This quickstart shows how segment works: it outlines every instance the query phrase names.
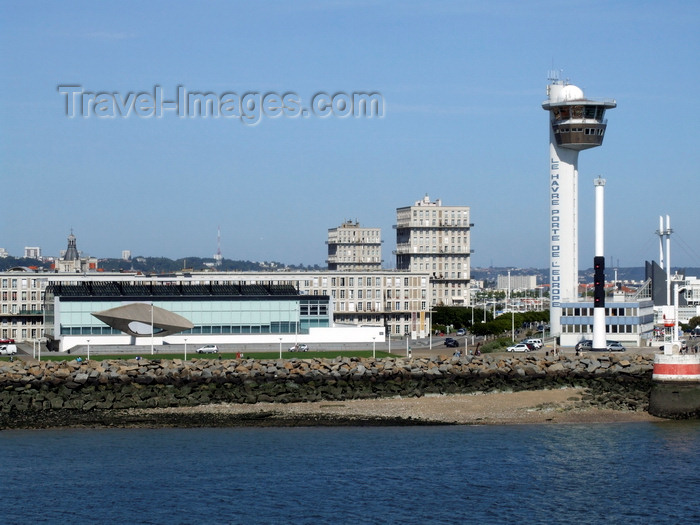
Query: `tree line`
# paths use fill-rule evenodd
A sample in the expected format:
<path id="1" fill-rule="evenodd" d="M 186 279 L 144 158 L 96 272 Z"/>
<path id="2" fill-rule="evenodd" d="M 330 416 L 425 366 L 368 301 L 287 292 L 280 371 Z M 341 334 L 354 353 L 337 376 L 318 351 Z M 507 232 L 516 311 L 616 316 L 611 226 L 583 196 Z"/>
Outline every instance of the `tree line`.
<path id="1" fill-rule="evenodd" d="M 448 326 L 457 329 L 463 328 L 475 335 L 497 335 L 511 331 L 514 323 L 516 329 L 536 324 L 540 325 L 549 323 L 549 311 L 533 311 L 510 313 L 510 312 L 494 317 L 491 310 L 471 307 L 459 307 L 437 306 L 432 310 L 433 329 L 446 330 Z"/>

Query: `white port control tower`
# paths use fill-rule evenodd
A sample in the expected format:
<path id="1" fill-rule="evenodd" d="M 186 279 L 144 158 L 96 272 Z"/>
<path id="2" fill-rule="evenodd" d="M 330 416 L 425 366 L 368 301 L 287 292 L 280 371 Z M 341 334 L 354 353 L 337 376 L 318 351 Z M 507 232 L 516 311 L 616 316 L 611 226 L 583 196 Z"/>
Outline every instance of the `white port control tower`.
<path id="1" fill-rule="evenodd" d="M 578 301 L 578 157 L 579 151 L 602 145 L 606 127 L 605 110 L 617 107 L 612 99 L 600 100 L 586 99 L 582 90 L 576 86 L 560 80 L 554 75 L 550 75 L 547 93 L 548 98 L 541 106 L 550 113 L 549 200 L 550 205 L 549 220 L 550 325 L 552 336 L 561 335 L 561 303 Z"/>

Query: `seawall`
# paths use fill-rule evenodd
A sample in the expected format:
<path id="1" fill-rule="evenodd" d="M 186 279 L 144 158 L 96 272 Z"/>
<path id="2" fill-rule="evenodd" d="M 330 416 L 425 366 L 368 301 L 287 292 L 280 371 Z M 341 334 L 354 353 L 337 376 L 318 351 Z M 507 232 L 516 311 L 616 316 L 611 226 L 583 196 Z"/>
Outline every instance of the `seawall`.
<path id="1" fill-rule="evenodd" d="M 103 425 L 106 413 L 123 409 L 192 406 L 216 403 L 279 403 L 422 396 L 428 394 L 450 394 L 482 392 L 532 390 L 577 386 L 588 388 L 587 401 L 602 407 L 624 410 L 647 410 L 653 363 L 652 357 L 639 355 L 533 356 L 503 356 L 486 354 L 482 356 L 453 357 L 364 359 L 360 358 L 264 360 L 247 359 L 237 360 L 199 359 L 190 360 L 132 360 L 36 362 L 4 362 L 0 368 L 0 428 L 37 427 L 95 421 Z"/>

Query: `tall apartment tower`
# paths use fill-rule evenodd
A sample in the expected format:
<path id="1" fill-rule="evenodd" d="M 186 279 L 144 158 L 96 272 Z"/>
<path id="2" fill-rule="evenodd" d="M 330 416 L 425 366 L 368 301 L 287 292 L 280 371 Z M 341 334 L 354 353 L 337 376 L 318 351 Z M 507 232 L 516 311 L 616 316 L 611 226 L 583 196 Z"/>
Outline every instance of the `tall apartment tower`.
<path id="1" fill-rule="evenodd" d="M 346 221 L 340 226 L 328 230 L 328 257 L 327 262 L 329 271 L 372 271 L 381 270 L 382 261 L 381 250 L 381 228 L 362 228 L 358 222 Z"/>
<path id="2" fill-rule="evenodd" d="M 471 253 L 470 232 L 473 225 L 470 221 L 470 208 L 466 206 L 443 206 L 439 198 L 433 203 L 427 195 L 412 206 L 397 208 L 396 241 L 396 269 L 414 272 L 429 272 L 432 292 L 430 305 L 465 306 L 470 304 L 469 286 L 470 280 L 470 257 Z"/>
<path id="3" fill-rule="evenodd" d="M 578 301 L 578 156 L 580 151 L 602 145 L 607 123 L 605 110 L 617 107 L 615 100 L 587 100 L 579 87 L 561 81 L 552 73 L 547 90 L 548 99 L 541 105 L 550 115 L 549 182 L 548 186 L 550 207 L 549 223 L 550 295 L 550 323 L 552 335 L 561 335 L 561 303 Z"/>

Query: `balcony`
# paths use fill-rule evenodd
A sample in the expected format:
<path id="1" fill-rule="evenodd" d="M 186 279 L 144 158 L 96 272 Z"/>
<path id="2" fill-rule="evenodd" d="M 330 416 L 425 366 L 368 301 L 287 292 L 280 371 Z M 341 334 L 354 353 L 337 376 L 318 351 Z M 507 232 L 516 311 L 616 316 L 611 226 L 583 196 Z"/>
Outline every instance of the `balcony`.
<path id="1" fill-rule="evenodd" d="M 6 317 L 27 316 L 44 316 L 44 310 L 19 310 L 18 312 L 0 313 L 0 317 Z"/>
<path id="2" fill-rule="evenodd" d="M 435 220 L 435 223 L 432 219 L 428 220 L 421 220 L 423 221 L 418 220 L 410 221 L 406 220 L 398 221 L 396 225 L 393 225 L 393 229 L 399 230 L 400 229 L 458 229 L 463 230 L 472 228 L 475 223 L 463 223 L 459 224 L 455 223 L 450 219 Z"/>
<path id="3" fill-rule="evenodd" d="M 431 247 L 423 246 L 423 251 L 419 251 L 419 246 L 408 243 L 398 243 L 395 250 L 393 250 L 393 254 L 398 255 L 432 256 L 441 256 L 445 255 L 458 256 L 468 256 L 474 251 L 470 250 L 458 251 L 449 248 L 462 247 L 464 244 L 451 245 L 433 248 Z"/>

